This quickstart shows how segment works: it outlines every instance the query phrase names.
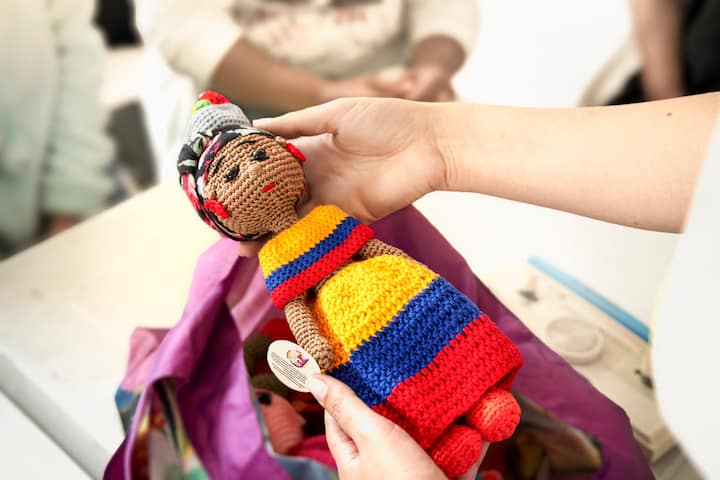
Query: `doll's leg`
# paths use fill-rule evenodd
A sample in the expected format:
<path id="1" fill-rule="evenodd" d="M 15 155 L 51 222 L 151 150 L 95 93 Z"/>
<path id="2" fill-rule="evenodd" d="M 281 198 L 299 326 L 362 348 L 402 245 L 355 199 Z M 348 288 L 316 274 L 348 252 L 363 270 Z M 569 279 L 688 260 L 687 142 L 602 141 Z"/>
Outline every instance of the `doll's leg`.
<path id="1" fill-rule="evenodd" d="M 449 478 L 454 478 L 463 474 L 479 459 L 482 452 L 483 444 L 483 439 L 480 433 L 473 428 L 463 425 L 451 424 L 443 433 L 436 442 L 428 451 L 432 459 Z"/>
<path id="2" fill-rule="evenodd" d="M 310 310 L 305 301 L 305 295 L 300 295 L 287 303 L 284 309 L 289 326 L 299 345 L 309 353 L 322 369 L 328 368 L 332 363 L 334 355 L 332 347 L 326 338 L 321 335 L 316 322 Z"/>
<path id="3" fill-rule="evenodd" d="M 494 442 L 503 440 L 510 437 L 519 423 L 520 415 L 520 408 L 517 402 L 510 392 L 500 388 L 496 388 L 489 391 L 474 404 L 466 414 L 466 418 L 467 422 L 478 430 L 486 441 Z"/>

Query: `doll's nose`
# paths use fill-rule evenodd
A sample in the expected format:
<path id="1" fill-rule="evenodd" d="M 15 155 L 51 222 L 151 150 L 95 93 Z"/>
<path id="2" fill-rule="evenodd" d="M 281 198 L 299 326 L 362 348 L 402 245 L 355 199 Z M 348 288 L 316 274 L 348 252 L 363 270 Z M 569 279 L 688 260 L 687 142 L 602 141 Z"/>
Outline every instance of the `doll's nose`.
<path id="1" fill-rule="evenodd" d="M 253 176 L 258 174 L 262 170 L 262 166 L 259 163 L 255 162 L 250 162 L 247 167 L 246 170 L 249 174 Z"/>

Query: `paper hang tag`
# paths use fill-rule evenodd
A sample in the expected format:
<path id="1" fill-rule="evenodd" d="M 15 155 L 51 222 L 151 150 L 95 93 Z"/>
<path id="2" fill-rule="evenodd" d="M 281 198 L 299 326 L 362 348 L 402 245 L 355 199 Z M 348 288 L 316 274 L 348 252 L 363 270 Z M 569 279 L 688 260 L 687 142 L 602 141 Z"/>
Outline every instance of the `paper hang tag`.
<path id="1" fill-rule="evenodd" d="M 285 340 L 278 340 L 271 343 L 268 348 L 267 361 L 273 374 L 286 386 L 293 390 L 303 392 L 309 392 L 305 385 L 308 378 L 313 375 L 320 373 L 320 368 L 314 359 L 305 350 L 295 343 Z"/>

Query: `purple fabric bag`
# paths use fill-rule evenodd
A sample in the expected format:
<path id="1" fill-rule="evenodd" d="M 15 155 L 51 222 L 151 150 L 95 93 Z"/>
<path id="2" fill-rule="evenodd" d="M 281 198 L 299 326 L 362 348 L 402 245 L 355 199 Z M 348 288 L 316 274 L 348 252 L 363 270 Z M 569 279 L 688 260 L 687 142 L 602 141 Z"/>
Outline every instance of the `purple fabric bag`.
<path id="1" fill-rule="evenodd" d="M 283 315 L 272 304 L 256 260 L 237 257 L 235 241 L 221 239 L 200 257 L 196 270 L 184 314 L 178 323 L 161 341 L 143 384 L 148 386 L 171 377 L 177 386 L 177 403 L 189 438 L 209 475 L 217 479 L 244 478 L 289 479 L 288 475 L 264 445 L 256 414 L 249 399 L 251 395 L 242 353 L 242 342 L 267 319 Z M 520 349 L 525 363 L 514 382 L 514 389 L 551 413 L 558 419 L 591 435 L 602 445 L 602 467 L 595 477 L 601 479 L 653 479 L 647 462 L 633 436 L 629 421 L 624 411 L 596 390 L 567 363 L 538 340 L 474 275 L 465 261 L 430 223 L 414 208 L 408 207 L 372 225 L 378 238 L 400 248 L 444 277 L 478 305 Z M 130 453 L 136 440 L 140 415 L 136 414 L 128 435 L 107 467 L 104 477 L 113 480 L 130 479 Z M 147 407 L 149 396 L 146 388 L 140 397 L 136 411 L 141 412 Z"/>

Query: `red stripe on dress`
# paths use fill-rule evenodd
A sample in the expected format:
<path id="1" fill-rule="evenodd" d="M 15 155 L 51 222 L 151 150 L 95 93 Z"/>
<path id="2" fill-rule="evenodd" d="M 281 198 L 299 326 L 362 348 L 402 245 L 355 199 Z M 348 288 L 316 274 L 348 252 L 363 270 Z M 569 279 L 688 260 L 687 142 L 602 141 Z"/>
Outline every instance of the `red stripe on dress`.
<path id="1" fill-rule="evenodd" d="M 326 254 L 319 260 L 305 270 L 290 278 L 275 288 L 271 293 L 272 301 L 277 307 L 282 309 L 289 301 L 318 283 L 323 279 L 348 260 L 373 237 L 373 230 L 365 224 L 358 224 L 342 243 Z"/>
<path id="2" fill-rule="evenodd" d="M 372 408 L 403 428 L 425 449 L 429 448 L 442 432 L 459 417 L 465 414 L 472 405 L 477 402 L 488 389 L 494 386 L 508 389 L 523 361 L 517 348 L 485 314 L 469 324 L 434 357 L 431 363 L 416 374 L 399 383 L 384 402 Z"/>

